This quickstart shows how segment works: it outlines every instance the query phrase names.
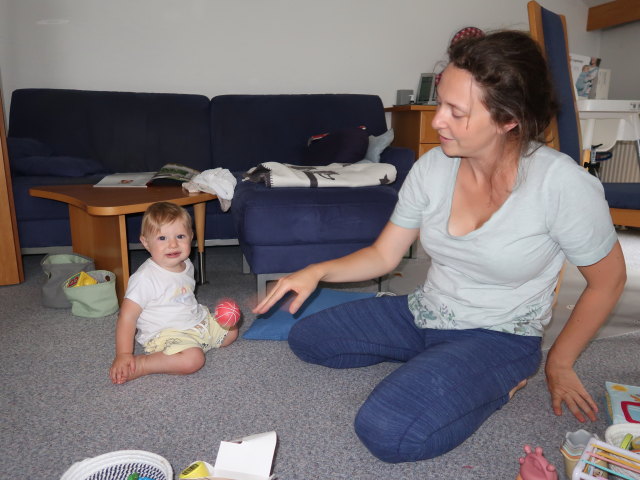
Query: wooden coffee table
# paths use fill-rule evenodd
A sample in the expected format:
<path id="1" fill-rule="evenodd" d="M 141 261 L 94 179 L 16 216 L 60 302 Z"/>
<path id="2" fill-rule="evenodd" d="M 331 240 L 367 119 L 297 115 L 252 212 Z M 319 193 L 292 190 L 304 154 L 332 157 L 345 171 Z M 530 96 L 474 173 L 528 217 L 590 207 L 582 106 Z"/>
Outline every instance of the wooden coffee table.
<path id="1" fill-rule="evenodd" d="M 119 303 L 124 297 L 130 274 L 129 265 L 128 244 L 125 218 L 127 214 L 144 212 L 150 204 L 160 201 L 168 201 L 182 206 L 193 205 L 198 255 L 198 283 L 206 282 L 204 258 L 204 235 L 206 202 L 218 198 L 210 193 L 201 193 L 190 194 L 180 186 L 151 186 L 144 188 L 128 187 L 95 187 L 91 185 L 82 184 L 33 187 L 28 191 L 32 196 L 60 201 L 68 203 L 73 252 L 95 259 L 96 268 L 113 272 L 116 276 L 116 291 Z"/>

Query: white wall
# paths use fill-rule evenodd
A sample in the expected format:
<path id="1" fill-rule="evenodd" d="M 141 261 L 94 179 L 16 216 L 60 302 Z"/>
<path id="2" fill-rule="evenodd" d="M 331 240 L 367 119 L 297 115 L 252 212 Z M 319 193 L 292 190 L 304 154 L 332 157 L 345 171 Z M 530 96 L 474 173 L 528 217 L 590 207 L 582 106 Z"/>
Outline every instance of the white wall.
<path id="1" fill-rule="evenodd" d="M 4 77 L 3 70 L 3 66 L 6 66 L 9 62 L 9 57 L 10 59 L 8 48 L 10 43 L 9 38 L 8 27 L 9 23 L 7 14 L 9 9 L 8 4 L 9 0 L 0 0 L 0 88 L 4 94 L 6 89 L 3 86 L 3 81 Z M 5 109 L 9 110 L 5 101 Z M 4 99 L 8 98 L 8 96 L 4 95 Z"/>
<path id="2" fill-rule="evenodd" d="M 600 54 L 602 60 L 601 67 L 612 69 L 609 97 L 616 99 L 640 99 L 640 22 L 635 22 L 603 30 Z"/>
<path id="3" fill-rule="evenodd" d="M 40 87 L 135 91 L 199 93 L 210 97 L 227 93 L 367 93 L 379 95 L 386 106 L 394 103 L 396 89 L 415 89 L 420 72 L 432 71 L 443 58 L 449 40 L 458 29 L 471 25 L 486 29 L 509 28 L 528 29 L 526 0 L 323 0 L 119 0 L 0 0 L 0 77 L 7 111 L 11 92 L 17 88 Z M 601 33 L 586 33 L 587 6 L 581 0 L 540 0 L 541 5 L 567 16 L 570 34 L 570 50 L 599 56 Z M 607 65 L 614 59 L 615 51 L 607 54 Z"/>

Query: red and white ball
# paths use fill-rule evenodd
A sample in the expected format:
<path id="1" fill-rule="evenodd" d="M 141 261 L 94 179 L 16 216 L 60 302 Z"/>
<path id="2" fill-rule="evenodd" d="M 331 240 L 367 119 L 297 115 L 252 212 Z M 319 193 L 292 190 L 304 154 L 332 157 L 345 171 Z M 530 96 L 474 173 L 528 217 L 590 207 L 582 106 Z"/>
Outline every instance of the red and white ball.
<path id="1" fill-rule="evenodd" d="M 240 308 L 238 306 L 234 301 L 228 299 L 220 302 L 216 307 L 214 313 L 214 317 L 219 325 L 226 329 L 232 328 L 240 320 L 241 314 Z"/>

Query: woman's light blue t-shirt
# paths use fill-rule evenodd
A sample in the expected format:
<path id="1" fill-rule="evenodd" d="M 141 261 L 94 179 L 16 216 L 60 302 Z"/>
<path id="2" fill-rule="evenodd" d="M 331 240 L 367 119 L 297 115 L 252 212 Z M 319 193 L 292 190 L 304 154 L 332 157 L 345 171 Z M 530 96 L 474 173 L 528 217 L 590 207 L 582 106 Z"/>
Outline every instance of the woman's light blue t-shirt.
<path id="1" fill-rule="evenodd" d="M 447 157 L 440 148 L 432 149 L 415 163 L 399 193 L 399 199 L 390 221 L 404 228 L 420 228 L 421 244 L 432 261 L 425 284 L 409 295 L 409 306 L 419 327 L 443 329 L 483 328 L 517 334 L 541 336 L 545 325 L 550 321 L 554 289 L 565 258 L 579 267 L 596 263 L 609 253 L 618 240 L 600 182 L 567 156 L 542 145 L 530 156 L 521 159 L 519 177 L 516 186 L 503 205 L 479 228 L 463 236 L 450 235 L 448 229 L 454 187 L 460 159 Z"/>

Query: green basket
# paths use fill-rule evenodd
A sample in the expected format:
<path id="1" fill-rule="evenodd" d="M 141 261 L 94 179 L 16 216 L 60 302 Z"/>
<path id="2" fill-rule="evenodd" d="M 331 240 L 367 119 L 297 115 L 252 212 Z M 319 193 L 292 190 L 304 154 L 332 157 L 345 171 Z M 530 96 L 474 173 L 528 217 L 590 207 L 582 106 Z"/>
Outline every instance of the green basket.
<path id="1" fill-rule="evenodd" d="M 44 257 L 41 262 L 41 266 L 47 278 L 42 287 L 42 305 L 51 308 L 70 308 L 71 304 L 63 292 L 63 286 L 67 279 L 71 276 L 82 271 L 89 271 L 95 269 L 94 260 L 90 258 L 74 253 L 67 254 L 49 254 Z"/>
<path id="2" fill-rule="evenodd" d="M 95 270 L 86 272 L 98 282 L 97 284 L 82 286 L 69 286 L 75 284 L 76 279 L 74 275 L 67 279 L 63 286 L 63 290 L 66 297 L 70 302 L 73 315 L 92 318 L 103 317 L 115 313 L 119 307 L 115 289 L 116 277 L 114 273 L 104 270 Z"/>

